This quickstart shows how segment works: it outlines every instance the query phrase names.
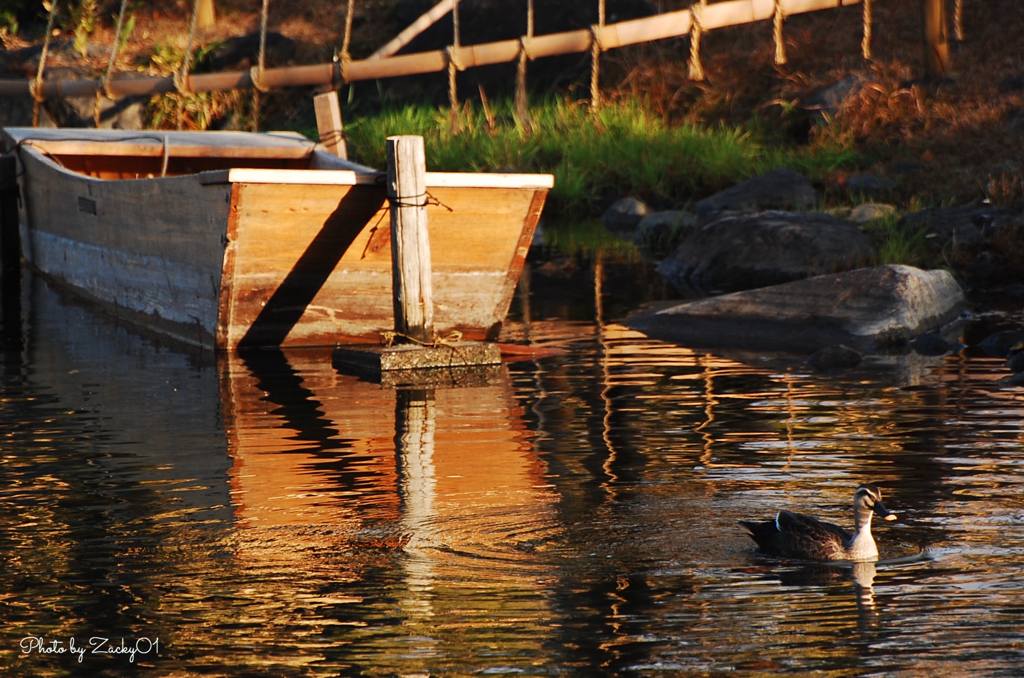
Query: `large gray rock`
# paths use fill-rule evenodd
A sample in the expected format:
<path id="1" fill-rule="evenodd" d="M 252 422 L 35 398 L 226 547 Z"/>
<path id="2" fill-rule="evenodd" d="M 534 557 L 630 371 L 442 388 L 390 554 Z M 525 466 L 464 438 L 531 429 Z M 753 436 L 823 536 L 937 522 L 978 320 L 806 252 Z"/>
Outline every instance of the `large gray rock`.
<path id="1" fill-rule="evenodd" d="M 670 210 L 650 213 L 643 217 L 637 225 L 634 234 L 634 244 L 647 255 L 656 260 L 660 260 L 671 254 L 691 233 L 697 226 L 697 221 L 695 215 L 679 210 Z"/>
<path id="2" fill-rule="evenodd" d="M 642 201 L 634 197 L 626 197 L 617 200 L 608 208 L 601 218 L 603 224 L 606 228 L 620 234 L 627 233 L 631 235 L 640 222 L 650 211 L 647 205 Z"/>
<path id="3" fill-rule="evenodd" d="M 626 320 L 629 326 L 652 336 L 696 347 L 797 351 L 810 352 L 840 343 L 860 351 L 902 345 L 923 334 L 943 327 L 958 319 L 966 304 L 962 290 L 950 274 L 942 270 L 926 271 L 903 265 L 889 265 L 812 278 L 790 283 L 683 303 L 659 310 L 641 312 Z"/>
<path id="4" fill-rule="evenodd" d="M 802 102 L 803 109 L 807 111 L 813 123 L 826 123 L 834 119 L 848 102 L 859 95 L 862 90 L 870 83 L 862 76 L 853 74 L 839 81 L 811 93 Z"/>
<path id="5" fill-rule="evenodd" d="M 707 218 L 721 212 L 776 210 L 808 210 L 814 207 L 817 197 L 814 187 L 806 177 L 788 168 L 780 168 L 743 182 L 709 197 L 697 203 L 696 210 L 698 217 Z"/>
<path id="6" fill-rule="evenodd" d="M 863 266 L 876 252 L 869 238 L 852 224 L 827 214 L 811 212 L 766 212 L 725 216 L 694 229 L 672 255 L 661 262 L 657 270 L 684 294 L 694 291 L 734 291 L 783 283 L 811 276 L 835 272 Z"/>
<path id="7" fill-rule="evenodd" d="M 975 245 L 983 243 L 989 235 L 1002 228 L 1020 224 L 1020 217 L 998 207 L 970 205 L 956 208 L 933 207 L 904 215 L 899 225 L 902 229 L 914 233 L 922 231 L 939 246 L 954 245 Z"/>

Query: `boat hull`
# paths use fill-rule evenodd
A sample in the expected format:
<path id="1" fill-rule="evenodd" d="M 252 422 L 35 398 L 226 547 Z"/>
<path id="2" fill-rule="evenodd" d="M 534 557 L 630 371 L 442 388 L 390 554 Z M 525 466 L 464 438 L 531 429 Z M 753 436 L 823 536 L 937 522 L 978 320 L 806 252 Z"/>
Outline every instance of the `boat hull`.
<path id="1" fill-rule="evenodd" d="M 92 163 L 77 156 L 58 156 L 33 143 L 19 146 L 23 200 L 22 244 L 25 260 L 43 274 L 116 315 L 186 343 L 228 350 L 249 346 L 320 346 L 373 341 L 394 328 L 388 203 L 381 175 L 349 170 L 276 168 L 261 165 L 202 171 L 149 178 L 160 158 L 150 157 L 144 171 L 129 169 L 139 158 L 125 158 L 122 168 L 107 155 Z M 428 173 L 428 226 L 431 243 L 435 331 L 442 335 L 457 331 L 472 339 L 495 338 L 508 309 L 551 181 L 546 175 L 471 175 Z"/>

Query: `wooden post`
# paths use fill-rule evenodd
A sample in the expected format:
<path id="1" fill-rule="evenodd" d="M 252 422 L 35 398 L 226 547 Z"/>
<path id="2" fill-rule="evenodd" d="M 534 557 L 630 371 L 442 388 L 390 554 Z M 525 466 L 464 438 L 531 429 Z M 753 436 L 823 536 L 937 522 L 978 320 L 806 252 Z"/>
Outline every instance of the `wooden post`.
<path id="1" fill-rule="evenodd" d="M 950 71 L 950 63 L 946 15 L 945 0 L 922 0 L 923 44 L 925 69 L 928 76 L 935 77 L 946 77 Z"/>
<path id="2" fill-rule="evenodd" d="M 319 94 L 314 97 L 314 107 L 320 141 L 328 151 L 343 159 L 347 159 L 347 148 L 343 133 L 343 126 L 337 92 L 333 90 L 328 92 Z"/>
<path id="3" fill-rule="evenodd" d="M 425 155 L 423 138 L 419 136 L 396 136 L 387 138 L 387 188 L 391 211 L 392 271 L 395 332 L 421 342 L 430 342 L 433 337 L 433 310 L 430 249 L 427 225 L 425 168 Z"/>
<path id="4" fill-rule="evenodd" d="M 197 19 L 197 26 L 200 28 L 212 28 L 216 22 L 216 16 L 214 0 L 199 0 Z"/>

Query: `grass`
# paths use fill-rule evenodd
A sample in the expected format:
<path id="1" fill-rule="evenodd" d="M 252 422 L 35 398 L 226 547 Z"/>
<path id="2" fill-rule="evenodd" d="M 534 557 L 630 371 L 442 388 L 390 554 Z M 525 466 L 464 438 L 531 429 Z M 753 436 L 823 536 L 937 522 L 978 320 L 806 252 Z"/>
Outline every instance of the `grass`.
<path id="1" fill-rule="evenodd" d="M 604 105 L 596 115 L 584 104 L 564 98 L 549 98 L 533 106 L 531 130 L 515 124 L 509 102 L 497 102 L 490 117 L 468 103 L 461 111 L 461 133 L 452 135 L 448 110 L 412 105 L 346 121 L 346 133 L 353 153 L 364 164 L 383 167 L 386 136 L 400 134 L 415 134 L 424 136 L 429 169 L 440 171 L 503 171 L 552 173 L 556 179 L 548 213 L 577 219 L 599 215 L 608 202 L 627 194 L 660 204 L 686 204 L 775 167 L 789 166 L 814 178 L 856 162 L 856 154 L 840 145 L 796 149 L 772 144 L 757 133 L 724 126 L 704 127 L 693 123 L 669 124 L 637 99 Z"/>

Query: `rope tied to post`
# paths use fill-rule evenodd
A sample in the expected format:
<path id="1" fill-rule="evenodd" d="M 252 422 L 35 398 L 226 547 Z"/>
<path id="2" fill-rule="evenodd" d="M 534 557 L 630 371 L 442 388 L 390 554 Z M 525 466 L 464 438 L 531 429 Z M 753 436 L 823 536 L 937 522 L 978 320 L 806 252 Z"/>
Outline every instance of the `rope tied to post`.
<path id="1" fill-rule="evenodd" d="M 110 82 L 118 54 L 121 44 L 121 34 L 128 0 L 122 0 L 119 11 L 118 18 L 114 34 L 114 42 L 111 48 L 111 53 L 105 74 L 101 80 L 97 89 L 94 104 L 94 124 L 96 128 L 100 128 L 100 100 L 101 96 L 105 96 L 109 100 L 117 99 L 110 89 Z"/>
<path id="2" fill-rule="evenodd" d="M 449 212 L 454 212 L 453 208 L 443 203 L 438 199 L 427 191 L 414 196 L 407 196 L 387 197 L 390 208 L 410 208 L 434 206 L 441 206 Z M 418 201 L 416 202 L 406 202 L 408 201 Z"/>
<path id="3" fill-rule="evenodd" d="M 528 104 L 526 85 L 527 62 L 532 58 L 529 52 L 530 45 L 534 32 L 534 0 L 527 0 L 527 33 L 519 39 L 519 47 L 514 105 L 515 116 L 519 125 L 525 127 L 529 125 Z"/>
<path id="4" fill-rule="evenodd" d="M 175 91 L 178 96 L 177 107 L 177 127 L 180 131 L 183 127 L 184 97 L 191 92 L 189 81 L 189 73 L 191 64 L 192 52 L 199 10 L 200 0 L 194 0 L 185 52 L 181 66 L 172 76 L 172 80 Z"/>
<path id="5" fill-rule="evenodd" d="M 707 0 L 700 0 L 700 2 L 690 6 L 691 20 L 690 45 L 689 72 L 690 79 L 696 81 L 703 81 L 706 77 L 700 58 L 700 49 L 703 30 L 701 19 L 704 7 L 706 6 Z"/>
<path id="6" fill-rule="evenodd" d="M 590 27 L 591 37 L 591 106 L 592 110 L 596 110 L 600 105 L 599 73 L 600 69 L 600 55 L 604 49 L 601 40 L 601 35 L 605 22 L 605 0 L 599 0 L 598 5 L 598 23 Z"/>
<path id="7" fill-rule="evenodd" d="M 787 63 L 787 57 L 785 47 L 783 32 L 783 24 L 785 20 L 785 11 L 783 5 L 784 0 L 775 0 L 774 19 L 774 35 L 776 51 L 775 56 L 775 65 L 781 65 Z"/>
<path id="8" fill-rule="evenodd" d="M 591 107 L 596 110 L 600 105 L 600 91 L 599 87 L 600 65 L 600 55 L 603 51 L 603 47 L 601 41 L 601 31 L 602 27 L 599 25 L 593 25 L 590 27 L 591 35 Z"/>
<path id="9" fill-rule="evenodd" d="M 36 78 L 29 83 L 29 91 L 34 101 L 33 108 L 33 127 L 38 127 L 40 114 L 41 104 L 46 100 L 43 90 L 43 76 L 53 29 L 53 26 L 58 7 L 58 0 L 52 0 L 49 9 L 49 14 L 43 46 L 37 71 Z"/>
<path id="10" fill-rule="evenodd" d="M 352 31 L 354 15 L 354 0 L 348 0 L 346 14 L 342 47 L 338 59 L 340 59 L 340 73 L 342 82 L 347 82 L 347 71 L 348 67 L 352 61 L 350 51 Z"/>
<path id="11" fill-rule="evenodd" d="M 450 131 L 453 136 L 459 134 L 461 128 L 459 110 L 456 76 L 458 71 L 464 69 L 458 58 L 458 52 L 460 45 L 459 0 L 455 0 L 452 7 L 453 29 L 453 42 L 446 50 L 448 82 L 448 89 L 450 109 Z"/>
<path id="12" fill-rule="evenodd" d="M 872 0 L 863 0 L 863 25 L 862 53 L 864 59 L 869 61 L 872 57 L 871 47 L 872 31 Z"/>
<path id="13" fill-rule="evenodd" d="M 394 346 L 398 339 L 403 339 L 411 343 L 426 347 L 439 347 L 444 346 L 456 351 L 460 350 L 458 344 L 462 341 L 463 335 L 460 331 L 454 330 L 447 335 L 442 336 L 435 332 L 430 341 L 422 341 L 406 334 L 396 331 L 384 331 L 380 332 L 381 340 L 380 344 L 387 348 Z"/>
<path id="14" fill-rule="evenodd" d="M 265 70 L 266 44 L 269 0 L 263 0 L 261 9 L 260 30 L 260 44 L 257 63 L 250 68 L 249 73 L 254 90 L 253 101 L 252 132 L 258 131 L 259 127 L 260 93 L 266 93 L 271 90 L 265 83 L 263 78 Z"/>

